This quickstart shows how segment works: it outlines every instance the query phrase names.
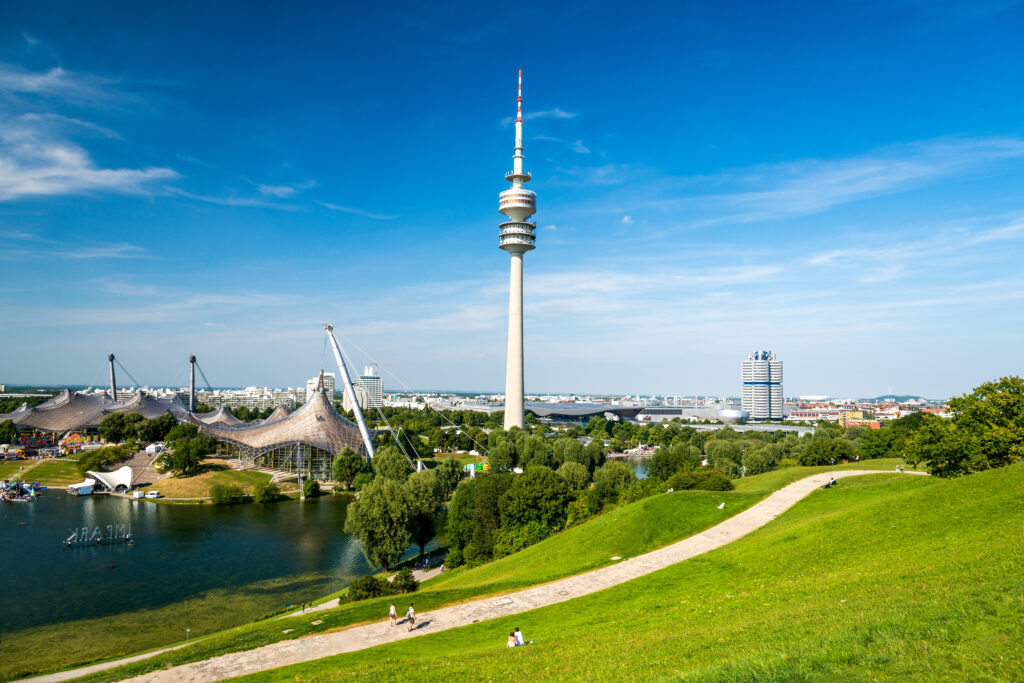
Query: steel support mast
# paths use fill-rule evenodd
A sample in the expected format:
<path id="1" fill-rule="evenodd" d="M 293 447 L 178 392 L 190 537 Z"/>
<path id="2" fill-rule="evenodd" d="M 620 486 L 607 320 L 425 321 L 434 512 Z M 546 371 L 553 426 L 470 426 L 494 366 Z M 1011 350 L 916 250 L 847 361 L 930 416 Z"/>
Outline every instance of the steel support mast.
<path id="1" fill-rule="evenodd" d="M 338 343 L 333 334 L 333 325 L 325 322 L 323 326 L 331 343 L 332 350 L 340 373 L 345 395 L 352 406 L 358 427 L 368 454 L 371 459 L 374 455 L 374 448 L 359 405 L 354 392 L 351 380 Z"/>

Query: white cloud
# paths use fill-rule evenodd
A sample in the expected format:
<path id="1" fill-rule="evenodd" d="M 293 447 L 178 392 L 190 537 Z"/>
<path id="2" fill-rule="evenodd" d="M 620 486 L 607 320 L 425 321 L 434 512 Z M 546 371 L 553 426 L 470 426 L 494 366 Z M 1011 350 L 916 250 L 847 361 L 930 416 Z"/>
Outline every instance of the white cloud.
<path id="1" fill-rule="evenodd" d="M 300 191 L 314 187 L 318 184 L 316 180 L 310 180 L 304 182 L 285 185 L 275 185 L 257 184 L 258 191 L 265 196 L 271 196 L 281 198 L 291 197 Z"/>
<path id="2" fill-rule="evenodd" d="M 41 257 L 78 260 L 91 259 L 129 259 L 149 257 L 149 252 L 143 247 L 128 243 L 76 243 L 48 238 L 32 233 L 19 231 L 0 233 L 0 259 L 12 261 Z"/>
<path id="3" fill-rule="evenodd" d="M 584 145 L 581 140 L 577 140 L 572 143 L 572 150 L 577 153 L 584 154 L 588 154 L 592 151 Z"/>
<path id="4" fill-rule="evenodd" d="M 44 128 L 31 126 L 31 122 L 10 120 L 0 125 L 0 201 L 8 201 L 22 197 L 67 195 L 103 192 L 130 194 L 148 193 L 155 184 L 176 178 L 178 174 L 173 169 L 158 167 L 134 168 L 98 168 L 86 150 L 71 141 L 54 138 Z"/>
<path id="5" fill-rule="evenodd" d="M 633 224 L 634 222 L 633 218 L 629 215 L 624 215 L 621 222 L 625 224 Z"/>
<path id="6" fill-rule="evenodd" d="M 335 204 L 321 201 L 316 201 L 316 203 L 330 210 L 340 212 L 347 213 L 377 220 L 391 220 L 397 218 L 397 215 L 386 215 L 373 213 L 357 208 L 340 206 Z"/>
<path id="7" fill-rule="evenodd" d="M 523 114 L 524 121 L 529 120 L 542 119 L 546 118 L 551 119 L 571 119 L 576 117 L 577 113 L 568 112 L 556 107 L 554 109 L 535 111 L 528 111 Z M 501 126 L 507 127 L 514 123 L 515 117 L 509 116 L 501 120 Z"/>

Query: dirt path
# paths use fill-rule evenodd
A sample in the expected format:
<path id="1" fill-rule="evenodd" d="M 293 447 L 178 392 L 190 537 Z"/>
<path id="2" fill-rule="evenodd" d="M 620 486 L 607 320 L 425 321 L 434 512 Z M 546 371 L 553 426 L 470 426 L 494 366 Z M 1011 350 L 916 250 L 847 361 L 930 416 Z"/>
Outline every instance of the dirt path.
<path id="1" fill-rule="evenodd" d="M 728 544 L 765 525 L 831 479 L 889 472 L 893 470 L 842 470 L 816 474 L 788 485 L 751 507 L 709 529 L 668 546 L 603 568 L 520 591 L 435 610 L 418 615 L 418 626 L 409 632 L 401 620 L 398 627 L 390 628 L 385 617 L 378 623 L 359 626 L 336 632 L 279 642 L 251 650 L 223 655 L 211 659 L 153 672 L 131 680 L 203 683 L 222 680 L 366 648 L 511 615 L 558 603 L 606 589 L 657 571 Z M 52 683 L 91 673 L 88 668 L 30 679 L 39 683 Z M 122 660 L 99 665 L 108 668 L 136 660 Z M 907 471 L 908 475 L 925 473 Z"/>

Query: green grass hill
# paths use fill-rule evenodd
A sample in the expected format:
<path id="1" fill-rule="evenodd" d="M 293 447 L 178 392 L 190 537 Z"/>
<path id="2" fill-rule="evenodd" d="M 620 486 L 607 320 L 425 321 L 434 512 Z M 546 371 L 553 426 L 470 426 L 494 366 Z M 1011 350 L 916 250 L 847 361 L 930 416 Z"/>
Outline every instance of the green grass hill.
<path id="1" fill-rule="evenodd" d="M 326 681 L 340 677 L 373 680 L 613 680 L 662 680 L 666 679 L 747 681 L 836 680 L 1019 680 L 1024 642 L 1024 463 L 952 480 L 886 474 L 842 480 L 835 488 L 817 491 L 760 530 L 716 551 L 605 591 L 535 611 L 260 674 L 251 680 Z M 509 651 L 505 646 L 505 634 L 517 625 L 537 644 Z"/>
<path id="2" fill-rule="evenodd" d="M 475 568 L 458 568 L 424 583 L 415 595 L 417 609 L 425 611 L 483 596 L 507 592 L 569 576 L 614 563 L 613 557 L 629 558 L 685 538 L 742 511 L 762 498 L 764 493 L 683 491 L 670 494 L 659 494 L 611 511 L 555 535 L 518 553 Z M 264 620 L 214 634 L 184 650 L 177 651 L 93 675 L 85 680 L 94 681 L 118 680 L 171 665 L 200 660 L 226 653 L 250 649 L 278 641 L 380 619 L 386 614 L 391 598 L 379 598 L 344 605 L 316 615 L 323 622 L 313 627 L 308 617 Z M 53 669 L 82 663 L 80 659 L 73 662 L 50 662 Z M 720 511 L 717 506 L 722 501 L 727 505 Z"/>

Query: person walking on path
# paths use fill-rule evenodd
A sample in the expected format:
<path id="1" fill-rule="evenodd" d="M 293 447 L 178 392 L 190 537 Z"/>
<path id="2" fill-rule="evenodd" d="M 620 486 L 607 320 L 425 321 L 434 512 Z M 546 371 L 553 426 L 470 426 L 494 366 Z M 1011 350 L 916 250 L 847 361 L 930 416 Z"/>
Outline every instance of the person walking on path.
<path id="1" fill-rule="evenodd" d="M 391 603 L 389 611 L 390 622 L 390 626 L 393 627 L 397 625 L 397 614 L 395 604 Z"/>
<path id="2" fill-rule="evenodd" d="M 410 604 L 407 613 L 408 631 L 413 630 L 415 623 L 415 614 L 414 609 L 412 604 Z"/>

